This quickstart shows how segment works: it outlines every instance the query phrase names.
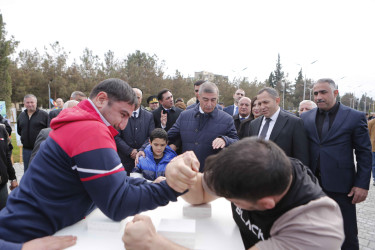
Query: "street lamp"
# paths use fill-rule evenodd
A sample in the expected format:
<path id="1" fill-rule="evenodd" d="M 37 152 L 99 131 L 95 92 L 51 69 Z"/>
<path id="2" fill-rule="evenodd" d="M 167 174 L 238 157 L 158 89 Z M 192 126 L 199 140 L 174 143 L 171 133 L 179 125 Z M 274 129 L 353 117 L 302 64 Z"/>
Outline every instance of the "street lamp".
<path id="1" fill-rule="evenodd" d="M 313 88 L 308 88 L 310 92 L 310 102 L 311 100 L 311 96 Z"/>
<path id="2" fill-rule="evenodd" d="M 49 100 L 51 100 L 50 85 L 51 84 L 52 84 L 53 79 L 51 78 L 49 83 L 48 84 L 48 96 L 49 110 L 51 110 L 51 101 Z"/>
<path id="3" fill-rule="evenodd" d="M 305 98 L 305 93 L 307 81 L 306 76 L 306 72 L 305 70 L 305 75 L 304 86 L 302 100 L 306 99 Z M 317 62 L 319 60 L 316 60 L 312 62 L 309 64 L 311 65 Z M 302 67 L 300 68 L 302 68 L 304 67 L 300 64 L 296 64 Z M 309 95 L 311 96 L 311 94 Z M 311 97 L 310 98 L 311 101 Z"/>

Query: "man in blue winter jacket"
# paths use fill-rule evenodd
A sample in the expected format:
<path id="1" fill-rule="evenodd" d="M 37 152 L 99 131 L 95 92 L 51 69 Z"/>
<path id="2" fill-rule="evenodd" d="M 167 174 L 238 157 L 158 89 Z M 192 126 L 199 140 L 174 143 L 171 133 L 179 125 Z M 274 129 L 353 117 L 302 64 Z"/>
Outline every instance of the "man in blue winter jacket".
<path id="1" fill-rule="evenodd" d="M 150 135 L 149 145 L 145 148 L 145 157 L 140 157 L 137 166 L 133 170 L 134 173 L 138 173 L 142 174 L 145 179 L 158 182 L 164 179 L 166 166 L 175 156 L 177 156 L 176 152 L 167 145 L 168 139 L 168 135 L 165 130 L 160 128 L 156 128 Z"/>
<path id="2" fill-rule="evenodd" d="M 238 139 L 232 116 L 218 109 L 216 106 L 218 99 L 219 91 L 216 85 L 211 82 L 204 82 L 199 89 L 199 105 L 197 105 L 193 108 L 182 112 L 176 122 L 168 132 L 168 139 L 170 144 L 174 146 L 181 147 L 183 152 L 190 151 L 194 151 L 200 163 L 200 172 L 203 172 L 205 159 L 210 155 L 217 153 L 221 149 L 239 140 Z"/>

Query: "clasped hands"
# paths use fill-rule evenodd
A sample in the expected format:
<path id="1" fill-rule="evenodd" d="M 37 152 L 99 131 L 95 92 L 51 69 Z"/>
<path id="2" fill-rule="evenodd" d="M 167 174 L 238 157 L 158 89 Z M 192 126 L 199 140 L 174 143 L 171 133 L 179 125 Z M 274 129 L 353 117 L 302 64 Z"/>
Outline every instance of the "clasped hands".
<path id="1" fill-rule="evenodd" d="M 197 174 L 199 171 L 199 167 L 200 165 L 198 159 L 192 151 L 188 151 L 171 160 L 171 162 L 167 165 L 165 173 L 166 181 L 169 186 L 176 191 L 181 193 L 194 186 L 197 182 Z"/>

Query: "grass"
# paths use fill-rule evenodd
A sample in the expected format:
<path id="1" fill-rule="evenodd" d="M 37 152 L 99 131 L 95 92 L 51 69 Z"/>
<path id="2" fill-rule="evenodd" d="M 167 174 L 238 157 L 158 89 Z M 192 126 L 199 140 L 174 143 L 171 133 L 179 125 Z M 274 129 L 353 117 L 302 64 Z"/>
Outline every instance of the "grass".
<path id="1" fill-rule="evenodd" d="M 20 155 L 21 157 L 21 147 L 17 146 L 16 137 L 15 133 L 12 133 L 12 135 L 11 139 L 13 147 L 12 156 L 12 162 L 14 163 L 21 162 Z"/>

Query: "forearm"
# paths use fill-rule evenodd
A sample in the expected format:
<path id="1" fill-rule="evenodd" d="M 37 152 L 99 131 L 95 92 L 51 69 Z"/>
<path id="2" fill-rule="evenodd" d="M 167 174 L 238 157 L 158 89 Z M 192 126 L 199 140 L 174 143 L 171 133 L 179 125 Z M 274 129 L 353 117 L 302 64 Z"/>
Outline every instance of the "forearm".
<path id="1" fill-rule="evenodd" d="M 157 235 L 152 245 L 152 249 L 157 250 L 186 250 L 188 249 L 184 247 L 173 242 L 158 234 Z"/>
<path id="2" fill-rule="evenodd" d="M 185 201 L 191 204 L 196 205 L 207 203 L 219 197 L 212 195 L 211 195 L 204 190 L 202 183 L 203 174 L 202 173 L 198 173 L 197 180 L 196 184 L 191 188 L 189 190 L 187 193 L 181 196 Z"/>

